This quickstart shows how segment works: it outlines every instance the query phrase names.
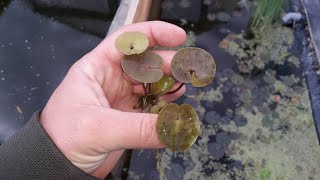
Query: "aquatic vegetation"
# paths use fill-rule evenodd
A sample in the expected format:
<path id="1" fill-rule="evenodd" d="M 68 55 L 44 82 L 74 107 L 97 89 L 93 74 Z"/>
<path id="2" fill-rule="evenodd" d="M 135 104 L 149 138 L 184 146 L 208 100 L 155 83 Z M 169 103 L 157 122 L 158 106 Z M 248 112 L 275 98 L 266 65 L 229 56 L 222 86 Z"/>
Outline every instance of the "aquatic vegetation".
<path id="1" fill-rule="evenodd" d="M 240 8 L 242 8 L 247 9 L 245 10 L 249 12 L 250 6 L 251 8 L 252 1 L 248 0 L 241 0 L 237 3 Z"/>
<path id="2" fill-rule="evenodd" d="M 117 49 L 125 55 L 121 62 L 122 71 L 131 78 L 141 83 L 144 88 L 145 93 L 138 98 L 137 105 L 133 108 L 139 109 L 143 112 L 159 114 L 157 122 L 156 129 L 160 141 L 173 151 L 182 151 L 191 147 L 197 139 L 200 132 L 200 123 L 198 114 L 191 105 L 185 104 L 179 105 L 171 103 L 169 104 L 163 100 L 160 100 L 160 96 L 177 92 L 185 83 L 190 83 L 196 87 L 204 87 L 211 83 L 215 76 L 216 68 L 215 62 L 212 56 L 204 50 L 199 48 L 181 48 L 175 55 L 171 63 L 171 69 L 173 76 L 164 75 L 161 69 L 163 62 L 162 57 L 150 50 L 147 50 L 148 44 L 147 38 L 144 34 L 137 32 L 126 32 L 117 37 L 115 44 Z M 170 92 L 177 80 L 182 83 L 177 89 Z"/>
<path id="3" fill-rule="evenodd" d="M 127 55 L 138 54 L 143 52 L 147 49 L 149 45 L 149 41 L 145 34 L 138 32 L 127 32 L 120 35 L 116 38 L 115 45 L 118 50 L 122 53 Z"/>
<path id="4" fill-rule="evenodd" d="M 150 113 L 159 114 L 160 110 L 166 105 L 168 104 L 165 100 L 161 100 L 157 102 L 157 104 L 152 106 L 150 110 Z"/>
<path id="5" fill-rule="evenodd" d="M 196 87 L 202 87 L 206 86 L 211 83 L 215 76 L 216 66 L 213 57 L 207 52 L 199 48 L 187 47 L 189 48 L 184 48 L 178 51 L 174 56 L 171 65 L 171 71 L 174 78 L 181 82 L 186 83 L 190 83 Z"/>
<path id="6" fill-rule="evenodd" d="M 314 172 L 318 172 L 318 163 L 320 155 L 318 148 L 316 135 L 313 123 L 311 110 L 307 88 L 304 79 L 290 71 L 286 72 L 282 69 L 287 66 L 296 71 L 298 67 L 289 58 L 297 59 L 291 53 L 288 57 L 282 58 L 284 53 L 290 53 L 290 49 L 293 42 L 293 35 L 290 29 L 276 26 L 273 30 L 268 31 L 267 35 L 254 40 L 257 46 L 263 46 L 266 53 L 258 52 L 251 56 L 256 59 L 261 59 L 264 68 L 260 68 L 258 73 L 254 68 L 244 73 L 239 69 L 222 68 L 217 74 L 218 86 L 210 86 L 209 90 L 202 89 L 194 93 L 194 88 L 188 88 L 186 94 L 191 94 L 187 98 L 192 98 L 200 104 L 197 109 L 205 105 L 200 137 L 194 145 L 186 151 L 174 154 L 170 151 L 166 150 L 161 153 L 161 168 L 170 169 L 170 163 L 178 161 L 182 164 L 188 161 L 188 170 L 184 169 L 183 179 L 293 179 L 297 178 L 302 179 L 306 177 L 319 178 Z M 242 58 L 236 55 L 234 59 L 236 66 L 240 66 Z M 235 43 L 242 44 L 244 40 L 238 41 L 241 36 L 235 35 Z M 247 60 L 248 65 L 257 63 Z M 242 50 L 246 47 L 239 46 Z M 278 36 L 277 33 L 284 33 Z M 236 99 L 235 104 L 232 100 Z"/>
<path id="7" fill-rule="evenodd" d="M 180 106 L 176 104 L 171 103 L 164 106 L 159 113 L 157 125 L 157 132 L 159 136 L 160 141 L 173 151 L 182 151 L 187 149 L 192 146 L 198 137 L 200 130 L 200 125 L 199 118 L 195 110 L 190 105 L 184 104 Z"/>
<path id="8" fill-rule="evenodd" d="M 270 177 L 271 173 L 271 171 L 267 168 L 265 168 L 261 170 L 259 174 L 259 180 L 266 180 Z"/>
<path id="9" fill-rule="evenodd" d="M 167 172 L 177 172 L 177 174 L 171 173 L 165 173 L 162 177 L 167 180 L 176 177 L 183 179 L 297 179 L 320 179 L 319 163 L 320 159 L 320 152 L 318 146 L 306 82 L 303 77 L 299 60 L 292 47 L 295 41 L 292 28 L 281 27 L 278 23 L 265 28 L 263 32 L 256 31 L 252 39 L 248 39 L 244 34 L 236 34 L 231 32 L 219 45 L 221 53 L 216 56 L 221 58 L 216 62 L 223 64 L 224 68 L 219 68 L 216 74 L 217 84 L 212 84 L 204 88 L 196 88 L 187 83 L 187 93 L 181 101 L 193 105 L 199 116 L 200 124 L 200 135 L 195 144 L 187 150 L 180 152 L 173 152 L 169 149 L 161 150 L 157 157 L 158 169 Z M 213 28 L 212 31 L 204 32 L 197 38 L 197 44 L 201 44 L 214 52 L 218 52 L 211 46 L 218 47 L 218 44 L 207 44 L 205 39 L 203 43 L 203 34 L 210 34 L 210 38 L 220 41 L 220 34 L 215 34 L 218 30 Z M 209 4 L 214 1 L 202 1 Z M 146 154 L 142 154 L 141 158 L 145 158 Z M 224 55 L 228 53 L 233 56 Z"/>
<path id="10" fill-rule="evenodd" d="M 282 65 L 286 62 L 287 63 L 291 63 L 292 65 L 297 67 L 300 63 L 294 56 L 290 55 L 289 50 L 292 46 L 294 41 L 294 37 L 293 32 L 291 29 L 277 25 L 271 26 L 265 29 L 264 33 L 256 33 L 256 38 L 252 39 L 246 39 L 241 36 L 235 36 L 233 41 L 229 43 L 227 47 L 225 48 L 228 53 L 237 57 L 237 61 L 239 65 L 238 68 L 241 73 L 249 74 L 253 72 L 258 72 L 266 68 L 267 65 L 272 63 L 273 64 Z M 286 56 L 284 57 L 284 53 Z"/>
<path id="11" fill-rule="evenodd" d="M 163 74 L 161 68 L 163 64 L 163 60 L 162 60 L 161 56 L 151 51 L 146 51 L 144 52 L 139 54 L 127 56 L 126 55 L 122 61 L 121 60 L 121 65 L 123 70 L 127 75 L 133 79 L 143 83 L 153 83 L 158 81 L 162 78 Z"/>
<path id="12" fill-rule="evenodd" d="M 152 94 L 161 95 L 168 93 L 172 88 L 176 81 L 175 79 L 168 75 L 164 75 L 160 80 L 151 84 L 151 92 Z"/>
<path id="13" fill-rule="evenodd" d="M 250 25 L 251 30 L 253 31 L 262 32 L 267 28 L 271 26 L 274 22 L 274 21 L 279 20 L 285 4 L 286 0 L 257 0 L 254 7 L 251 24 Z"/>

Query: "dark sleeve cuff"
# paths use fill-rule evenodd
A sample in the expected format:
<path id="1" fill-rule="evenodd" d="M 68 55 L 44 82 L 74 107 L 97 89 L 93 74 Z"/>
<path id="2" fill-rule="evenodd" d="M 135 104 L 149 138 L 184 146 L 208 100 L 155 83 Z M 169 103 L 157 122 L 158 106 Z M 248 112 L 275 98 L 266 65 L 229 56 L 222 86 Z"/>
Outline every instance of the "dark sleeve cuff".
<path id="1" fill-rule="evenodd" d="M 39 122 L 39 118 L 40 112 L 36 112 L 28 123 L 19 131 L 4 143 L 0 147 L 0 179 L 96 179 L 96 178 L 87 174 L 75 166 L 67 159 L 65 157 L 55 145 Z"/>

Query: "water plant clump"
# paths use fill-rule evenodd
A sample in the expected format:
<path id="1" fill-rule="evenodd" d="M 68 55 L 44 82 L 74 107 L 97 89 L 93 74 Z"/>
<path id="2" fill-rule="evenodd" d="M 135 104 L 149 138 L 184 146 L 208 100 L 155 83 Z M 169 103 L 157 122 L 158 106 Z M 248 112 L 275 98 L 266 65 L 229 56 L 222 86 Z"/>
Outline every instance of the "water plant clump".
<path id="1" fill-rule="evenodd" d="M 286 0 L 257 0 L 254 7 L 251 24 L 250 25 L 250 29 L 254 32 L 262 32 L 267 28 L 271 26 L 276 20 L 280 19 L 281 14 L 283 10 Z"/>
<path id="2" fill-rule="evenodd" d="M 211 86 L 207 88 L 194 88 L 185 94 L 188 101 L 192 99 L 201 120 L 201 109 L 205 109 L 199 137 L 196 143 L 186 151 L 173 153 L 170 149 L 161 150 L 161 158 L 158 162 L 165 172 L 175 172 L 166 174 L 166 179 L 320 179 L 319 167 L 320 153 L 313 123 L 307 87 L 299 66 L 299 59 L 293 55 L 296 48 L 291 48 L 293 41 L 293 30 L 276 24 L 266 28 L 263 33 L 255 32 L 254 38 L 249 40 L 241 35 L 232 34 L 223 46 L 234 56 L 218 54 L 224 67 L 217 72 L 217 79 L 219 86 Z M 218 28 L 213 26 L 210 32 L 201 32 L 197 38 L 197 43 L 213 50 L 216 45 L 212 39 L 219 39 L 221 34 L 212 32 Z M 140 159 L 144 159 L 148 155 L 145 150 L 141 154 Z M 239 31 L 229 24 L 230 31 Z M 232 44 L 234 48 L 233 54 L 229 48 Z M 149 170 L 145 170 L 142 175 L 146 175 Z M 237 134 L 238 138 L 233 135 Z"/>
<path id="3" fill-rule="evenodd" d="M 182 151 L 191 147 L 197 139 L 200 133 L 200 123 L 198 115 L 192 106 L 187 104 L 179 105 L 172 103 L 169 104 L 159 97 L 177 92 L 186 83 L 190 83 L 196 87 L 203 87 L 211 83 L 215 76 L 216 66 L 213 58 L 209 53 L 202 49 L 198 48 L 183 48 L 179 50 L 173 58 L 171 65 L 171 70 L 173 77 L 164 74 L 161 69 L 163 62 L 162 57 L 150 50 L 147 50 L 148 45 L 147 38 L 144 34 L 137 32 L 128 32 L 118 36 L 115 42 L 116 48 L 125 55 L 121 62 L 121 66 L 125 74 L 131 78 L 141 83 L 144 89 L 144 94 L 139 97 L 135 109 L 141 109 L 141 112 L 152 113 L 159 114 L 157 122 L 156 129 L 160 141 L 173 151 Z M 171 90 L 178 80 L 180 85 L 176 90 Z"/>
<path id="4" fill-rule="evenodd" d="M 217 79 L 219 86 L 212 86 L 204 88 L 195 88 L 188 84 L 185 102 L 196 104 L 196 109 L 202 122 L 200 134 L 196 143 L 186 151 L 172 153 L 170 149 L 161 150 L 161 159 L 157 162 L 164 172 L 173 172 L 178 174 L 165 173 L 166 179 L 306 179 L 320 179 L 319 166 L 320 154 L 312 116 L 307 86 L 299 68 L 299 59 L 293 55 L 292 46 L 294 37 L 292 29 L 280 26 L 276 24 L 266 29 L 265 33 L 249 40 L 233 33 L 226 45 L 231 42 L 238 45 L 233 56 L 220 56 L 227 60 L 234 61 L 234 66 L 226 66 L 217 72 Z M 261 59 L 264 68 L 254 65 L 252 69 L 247 68 L 256 63 L 249 59 Z M 150 151 L 142 150 L 139 158 L 145 160 L 146 156 L 150 157 Z M 246 61 L 245 72 L 237 71 L 242 61 Z M 250 49 L 252 54 L 249 58 L 244 58 L 243 54 L 247 54 Z M 145 177 L 149 170 L 140 175 Z M 204 112 L 203 121 L 201 119 L 201 112 Z M 252 50 L 245 44 L 251 44 Z M 177 163 L 181 166 L 176 167 Z"/>
<path id="5" fill-rule="evenodd" d="M 248 74 L 260 72 L 267 68 L 265 67 L 271 64 L 276 65 L 282 65 L 286 63 L 290 64 L 298 68 L 300 63 L 298 59 L 291 55 L 289 51 L 293 45 L 294 41 L 294 35 L 291 29 L 277 25 L 273 25 L 265 29 L 263 33 L 259 32 L 255 32 L 255 38 L 251 39 L 245 39 L 243 35 L 234 36 L 232 42 L 231 40 L 225 48 L 227 52 L 237 57 L 238 68 L 241 73 Z"/>

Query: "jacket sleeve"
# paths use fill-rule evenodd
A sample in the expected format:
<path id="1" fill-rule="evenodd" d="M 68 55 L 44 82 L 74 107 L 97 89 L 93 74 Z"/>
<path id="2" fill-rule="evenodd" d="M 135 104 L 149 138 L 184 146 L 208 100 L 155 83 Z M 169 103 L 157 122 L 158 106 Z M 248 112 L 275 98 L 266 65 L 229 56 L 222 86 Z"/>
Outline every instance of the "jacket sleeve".
<path id="1" fill-rule="evenodd" d="M 36 112 L 28 123 L 19 131 L 0 146 L 0 179 L 96 179 L 96 178 L 87 174 L 75 166 L 68 160 L 64 156 L 55 145 L 39 122 L 39 112 Z"/>

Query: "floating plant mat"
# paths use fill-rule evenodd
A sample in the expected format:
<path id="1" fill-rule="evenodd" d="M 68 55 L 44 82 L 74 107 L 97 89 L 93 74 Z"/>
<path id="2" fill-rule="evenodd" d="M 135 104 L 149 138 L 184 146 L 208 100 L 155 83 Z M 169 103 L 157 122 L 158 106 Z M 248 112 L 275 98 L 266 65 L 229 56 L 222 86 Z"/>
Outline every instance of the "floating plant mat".
<path id="1" fill-rule="evenodd" d="M 190 104 L 196 109 L 201 121 L 201 133 L 195 144 L 189 149 L 183 152 L 175 153 L 167 149 L 161 149 L 158 154 L 156 150 L 135 150 L 132 155 L 131 164 L 129 171 L 129 179 L 181 179 L 291 179 L 320 179 L 320 151 L 314 125 L 307 86 L 299 59 L 299 48 L 294 47 L 297 42 L 293 29 L 277 25 L 267 27 L 264 33 L 256 34 L 254 39 L 245 39 L 239 29 L 245 29 L 248 19 L 244 10 L 233 16 L 228 23 L 219 23 L 212 25 L 211 29 L 201 27 L 210 20 L 200 20 L 201 23 L 195 24 L 184 22 L 183 28 L 187 30 L 188 36 L 185 46 L 196 46 L 204 49 L 211 53 L 216 60 L 217 68 L 216 78 L 210 87 L 200 89 L 187 85 L 187 92 L 179 101 Z M 204 13 L 201 17 L 208 17 Z"/>

